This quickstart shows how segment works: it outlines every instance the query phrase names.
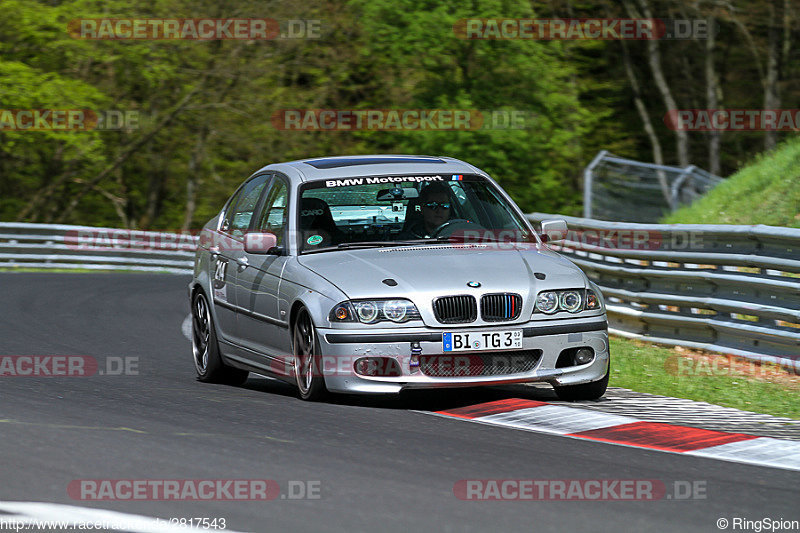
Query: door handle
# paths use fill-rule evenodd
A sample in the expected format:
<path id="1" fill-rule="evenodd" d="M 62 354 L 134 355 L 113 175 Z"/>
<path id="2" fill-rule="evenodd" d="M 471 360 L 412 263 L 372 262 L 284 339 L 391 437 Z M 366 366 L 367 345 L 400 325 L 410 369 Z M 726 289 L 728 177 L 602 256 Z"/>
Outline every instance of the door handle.
<path id="1" fill-rule="evenodd" d="M 243 256 L 236 259 L 237 264 L 240 271 L 244 270 L 249 264 L 248 258 L 244 256 Z"/>

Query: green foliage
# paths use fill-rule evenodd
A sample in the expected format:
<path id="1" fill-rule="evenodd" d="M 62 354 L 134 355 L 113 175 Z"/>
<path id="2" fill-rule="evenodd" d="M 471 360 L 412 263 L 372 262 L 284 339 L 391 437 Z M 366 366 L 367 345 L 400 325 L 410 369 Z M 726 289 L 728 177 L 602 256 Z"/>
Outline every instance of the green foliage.
<path id="1" fill-rule="evenodd" d="M 112 109 L 140 112 L 140 128 L 120 131 L 42 132 L 0 131 L 0 219 L 153 228 L 198 227 L 216 212 L 234 187 L 253 171 L 271 162 L 328 155 L 370 153 L 415 153 L 458 157 L 490 172 L 525 209 L 578 214 L 581 201 L 581 170 L 600 149 L 648 161 L 653 155 L 633 106 L 618 41 L 464 40 L 452 28 L 460 19 L 496 17 L 522 18 L 624 16 L 606 2 L 583 0 L 562 6 L 538 0 L 303 0 L 276 0 L 267 5 L 257 0 L 4 0 L 0 2 L 0 109 Z M 320 19 L 323 35 L 317 39 L 280 39 L 272 41 L 90 40 L 73 38 L 68 31 L 69 21 L 88 18 L 245 18 L 267 16 L 279 19 Z M 526 113 L 525 129 L 486 127 L 472 131 L 281 131 L 269 119 L 281 109 L 452 109 Z M 731 60 L 719 66 L 721 77 L 737 82 L 732 92 L 738 104 L 754 107 L 761 95 L 750 46 L 742 42 L 732 21 L 724 21 L 719 54 Z M 702 85 L 682 82 L 700 66 L 701 41 L 661 42 L 665 65 L 679 100 L 689 107 L 701 107 Z M 641 42 L 630 42 L 630 50 L 656 125 L 663 113 L 651 84 Z M 754 150 L 749 136 L 725 136 L 723 163 L 728 167 Z M 693 135 L 693 162 L 703 163 L 702 134 Z M 668 159 L 673 151 L 670 130 L 658 128 Z M 671 0 L 652 0 L 654 7 L 669 14 L 678 7 Z M 764 41 L 760 26 L 753 23 L 755 51 Z M 784 102 L 798 94 L 796 84 L 783 87 Z M 784 71 L 791 74 L 797 63 L 791 56 Z"/>
<path id="2" fill-rule="evenodd" d="M 664 223 L 749 224 L 762 224 L 778 226 L 800 227 L 800 137 L 794 137 L 772 151 L 761 155 L 690 206 L 685 207 L 666 217 Z"/>
<path id="3" fill-rule="evenodd" d="M 350 3 L 363 12 L 359 20 L 363 33 L 362 55 L 370 60 L 373 72 L 386 80 L 386 86 L 371 99 L 361 102 L 364 107 L 379 107 L 387 103 L 400 108 L 482 110 L 487 119 L 495 112 L 526 112 L 525 129 L 507 129 L 486 119 L 487 128 L 474 131 L 438 131 L 368 132 L 360 137 L 386 151 L 454 156 L 476 164 L 494 176 L 525 210 L 574 211 L 579 203 L 576 162 L 591 157 L 582 149 L 582 139 L 591 126 L 591 114 L 580 104 L 578 91 L 570 81 L 576 72 L 565 58 L 562 43 L 525 40 L 488 41 L 477 42 L 458 38 L 452 27 L 461 19 L 497 16 L 498 12 L 509 17 L 532 17 L 530 3 L 523 2 L 486 0 L 466 3 L 455 0 L 440 2 L 355 0 Z"/>

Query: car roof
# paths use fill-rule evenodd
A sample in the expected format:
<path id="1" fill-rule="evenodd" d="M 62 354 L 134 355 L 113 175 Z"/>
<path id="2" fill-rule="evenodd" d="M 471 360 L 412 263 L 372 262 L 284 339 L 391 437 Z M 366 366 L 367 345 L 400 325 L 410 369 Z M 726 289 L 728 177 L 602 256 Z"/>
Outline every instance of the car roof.
<path id="1" fill-rule="evenodd" d="M 258 171 L 279 171 L 288 176 L 294 186 L 309 181 L 357 176 L 392 175 L 448 174 L 471 173 L 486 175 L 483 171 L 467 163 L 454 158 L 437 156 L 384 154 L 386 155 L 367 155 L 312 158 L 273 164 L 264 167 Z"/>

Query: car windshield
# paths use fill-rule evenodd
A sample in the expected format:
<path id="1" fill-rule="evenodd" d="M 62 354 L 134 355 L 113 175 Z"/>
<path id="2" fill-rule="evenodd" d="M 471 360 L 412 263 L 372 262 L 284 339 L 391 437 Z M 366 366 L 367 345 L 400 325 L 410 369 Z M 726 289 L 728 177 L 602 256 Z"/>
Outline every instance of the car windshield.
<path id="1" fill-rule="evenodd" d="M 530 242 L 535 240 L 524 221 L 490 181 L 480 175 L 458 175 L 380 176 L 363 176 L 314 181 L 302 186 L 299 203 L 300 250 L 306 252 L 346 248 L 408 244 L 430 241 L 493 242 Z"/>

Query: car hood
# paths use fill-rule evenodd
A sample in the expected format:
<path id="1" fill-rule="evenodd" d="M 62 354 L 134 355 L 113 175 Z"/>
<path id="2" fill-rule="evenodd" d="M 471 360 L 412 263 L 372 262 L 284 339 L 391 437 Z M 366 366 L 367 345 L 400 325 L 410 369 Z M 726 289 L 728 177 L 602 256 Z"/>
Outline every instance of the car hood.
<path id="1" fill-rule="evenodd" d="M 589 287 L 583 272 L 571 262 L 546 248 L 516 248 L 504 249 L 467 245 L 424 245 L 387 248 L 375 248 L 356 250 L 344 250 L 302 255 L 298 259 L 301 264 L 334 284 L 351 299 L 401 296 L 413 299 L 417 296 L 426 298 L 432 295 L 484 293 L 491 292 L 515 292 L 527 297 L 541 290 L 557 288 L 578 288 Z M 386 285 L 382 280 L 395 279 L 397 286 Z M 468 287 L 469 282 L 481 283 L 479 288 Z"/>

